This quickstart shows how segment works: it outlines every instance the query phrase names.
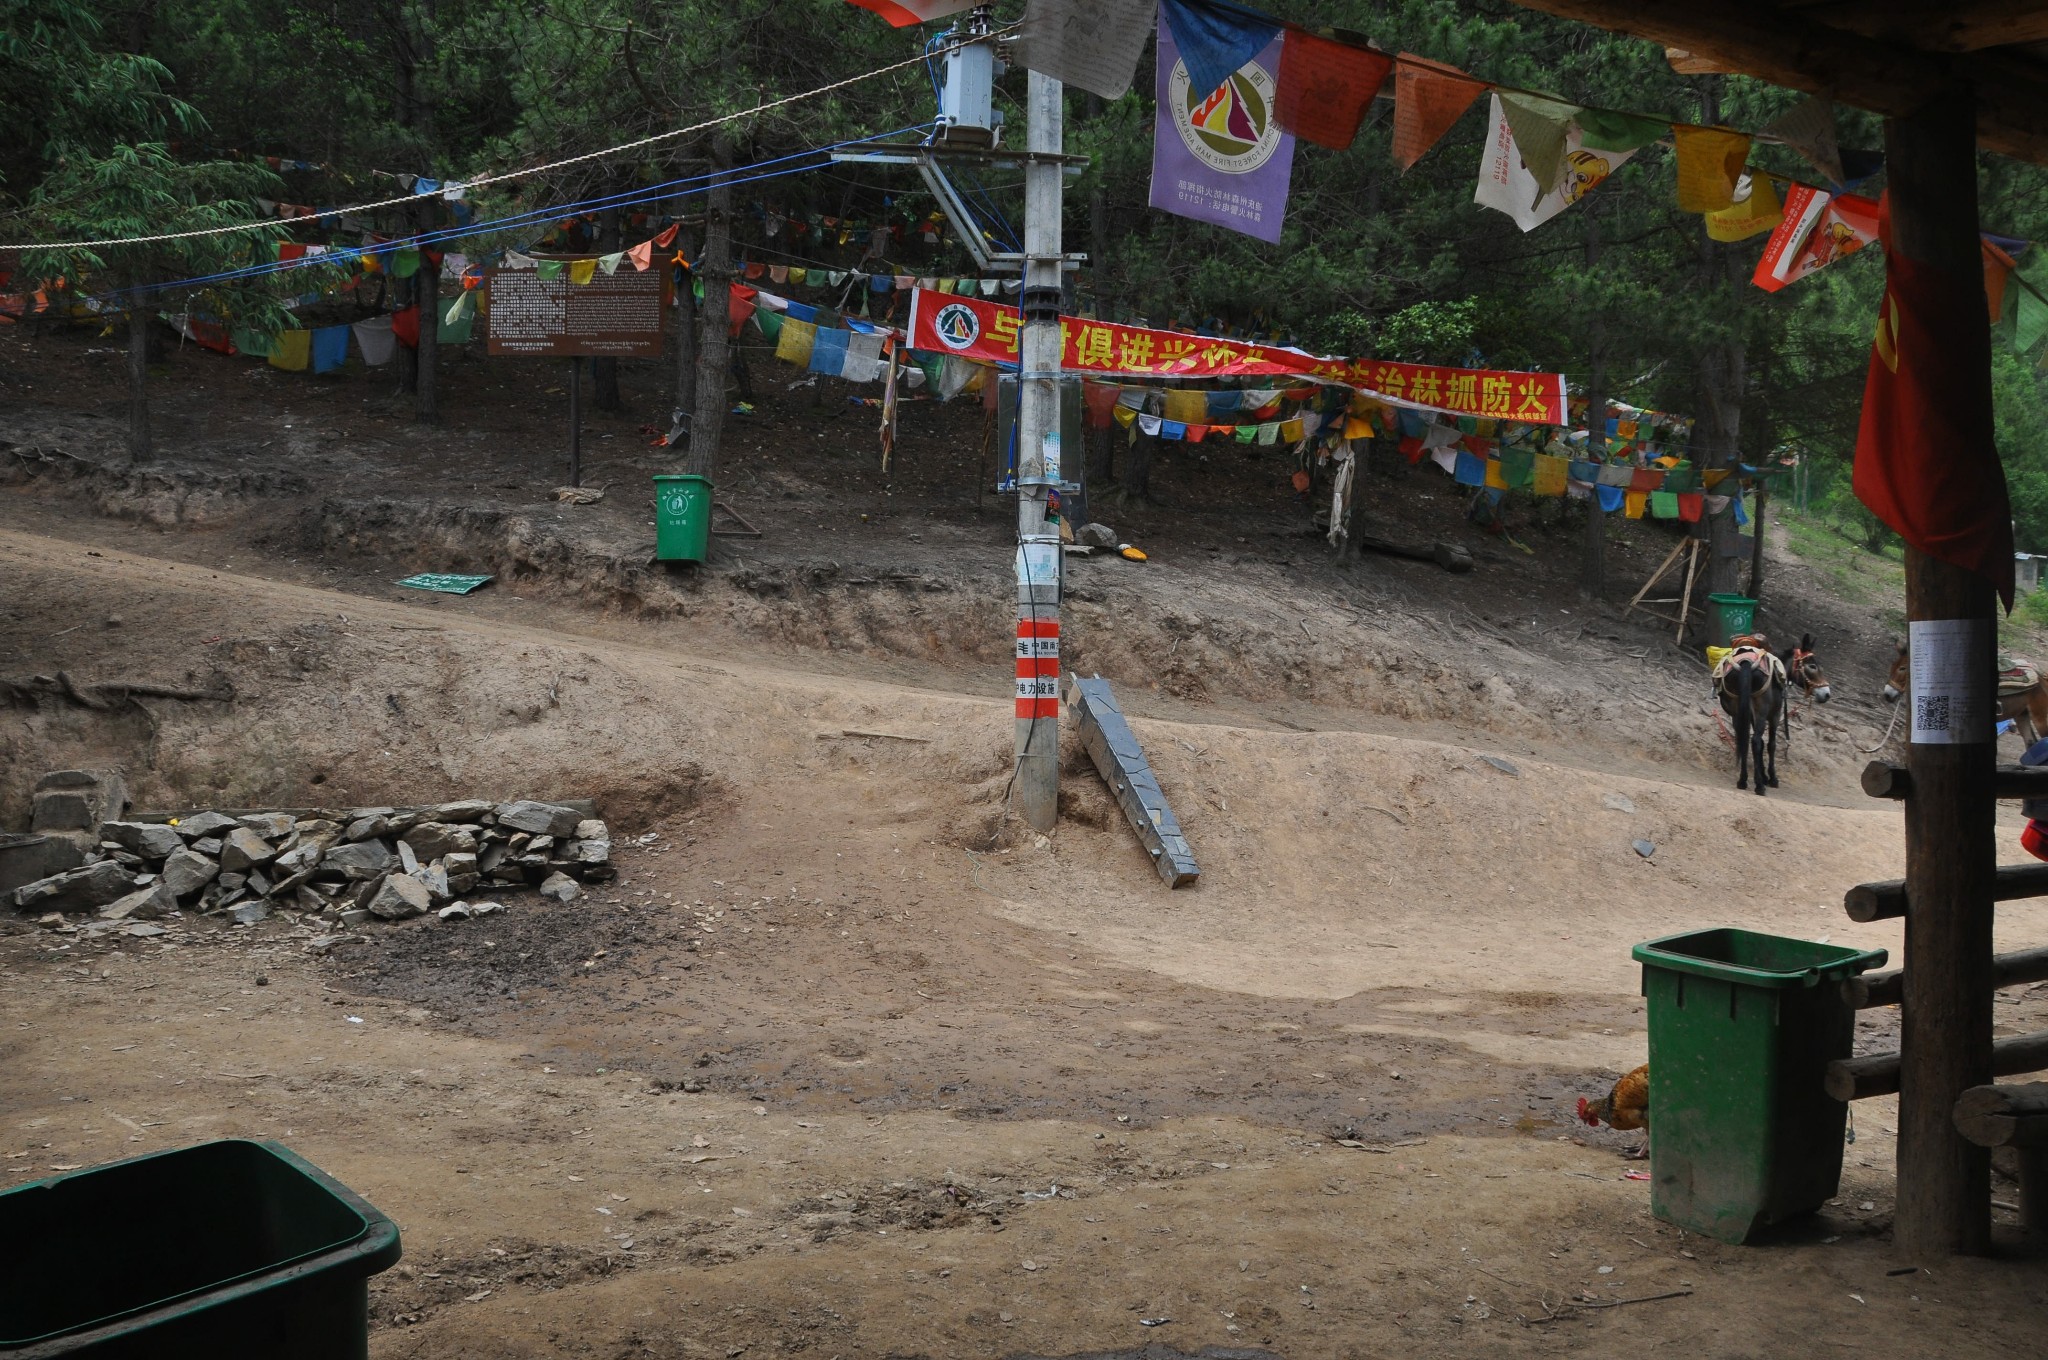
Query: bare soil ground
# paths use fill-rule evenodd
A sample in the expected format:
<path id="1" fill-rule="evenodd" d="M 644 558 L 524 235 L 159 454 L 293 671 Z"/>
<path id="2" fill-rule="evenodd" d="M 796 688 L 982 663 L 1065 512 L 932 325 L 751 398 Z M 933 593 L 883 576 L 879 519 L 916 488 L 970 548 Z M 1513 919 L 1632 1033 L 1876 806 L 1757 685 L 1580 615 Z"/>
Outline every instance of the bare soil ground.
<path id="1" fill-rule="evenodd" d="M 375 1356 L 1067 1355 L 1160 1343 L 1307 1355 L 1540 1355 L 1591 1346 L 1737 1357 L 1836 1346 L 1944 1356 L 2031 1354 L 2048 1283 L 1998 1211 L 2003 1259 L 1891 1274 L 1891 1101 L 1860 1104 L 1839 1200 L 1761 1246 L 1726 1248 L 1658 1223 L 1618 1154 L 1634 1137 L 1583 1129 L 1569 1111 L 1644 1055 L 1632 942 L 1715 923 L 1897 949 L 1897 929 L 1845 921 L 1842 888 L 1898 872 L 1899 821 L 1855 792 L 1856 747 L 1877 741 L 1881 622 L 1826 600 L 1789 565 L 1781 612 L 1831 620 L 1845 701 L 1801 720 L 1772 798 L 1735 792 L 1697 667 L 1654 631 L 1564 593 L 1569 543 L 1530 525 L 1535 556 L 1488 544 L 1472 578 L 1374 559 L 1339 569 L 1304 534 L 1307 513 L 1254 464 L 1160 476 L 1151 564 L 1077 563 L 1076 660 L 1116 679 L 1204 868 L 1199 887 L 1164 890 L 1084 758 L 1066 751 L 1062 827 L 1043 842 L 1001 821 L 1009 752 L 1002 512 L 977 520 L 938 421 L 897 484 L 877 484 L 863 431 L 798 450 L 807 393 L 759 403 L 774 430 L 732 479 L 767 536 L 686 577 L 647 569 L 643 501 L 624 479 L 599 507 L 553 506 L 543 394 L 485 362 L 453 371 L 462 424 L 415 437 L 370 391 L 180 354 L 161 467 L 119 468 L 105 413 L 67 405 L 99 357 L 47 348 L 8 363 L 10 478 L 0 503 L 0 673 L 231 681 L 232 704 L 11 708 L 0 734 L 0 824 L 15 825 L 41 769 L 118 762 L 143 806 L 340 806 L 461 796 L 592 796 L 621 831 L 621 878 L 563 907 L 520 895 L 496 918 L 377 926 L 323 952 L 288 918 L 239 929 L 188 917 L 160 939 L 79 940 L 11 921 L 0 941 L 6 1181 L 222 1134 L 281 1138 L 399 1219 L 408 1256 L 372 1288 Z M 1462 532 L 1424 472 L 1384 489 L 1388 515 L 1423 532 Z M 407 570 L 497 569 L 500 583 L 463 600 L 392 590 Z M 2005 994 L 2000 1033 L 2043 1027 L 2048 989 Z M 2004 912 L 2001 947 L 2048 943 L 2038 912 Z M 1888 1047 L 1897 1017 L 1872 1012 L 1859 1042 Z"/>

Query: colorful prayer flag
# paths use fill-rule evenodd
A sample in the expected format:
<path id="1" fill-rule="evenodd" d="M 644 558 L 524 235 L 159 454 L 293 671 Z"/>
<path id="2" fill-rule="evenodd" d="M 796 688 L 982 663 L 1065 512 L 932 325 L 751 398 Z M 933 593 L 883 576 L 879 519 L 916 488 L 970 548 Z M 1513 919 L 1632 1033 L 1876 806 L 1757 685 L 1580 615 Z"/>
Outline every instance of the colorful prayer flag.
<path id="1" fill-rule="evenodd" d="M 1788 187 L 1783 207 L 1783 218 L 1768 242 L 1751 280 L 1758 286 L 1772 292 L 1864 247 L 1877 238 L 1877 203 L 1856 195 L 1832 196 L 1796 183 Z"/>
<path id="2" fill-rule="evenodd" d="M 1524 166 L 1533 178 L 1539 195 L 1551 193 L 1565 171 L 1568 133 L 1578 106 L 1534 94 L 1507 92 L 1493 95 L 1493 110 L 1510 124 Z"/>
<path id="3" fill-rule="evenodd" d="M 878 14 L 895 27 L 901 28 L 933 21 L 972 7 L 979 0 L 849 0 L 850 3 Z"/>
<path id="4" fill-rule="evenodd" d="M 1291 28 L 1283 36 L 1275 117 L 1282 129 L 1323 146 L 1338 150 L 1347 149 L 1354 141 L 1363 116 L 1393 68 L 1392 55 Z"/>
<path id="5" fill-rule="evenodd" d="M 1491 118 L 1492 134 L 1484 147 L 1474 202 L 1510 215 L 1524 233 L 1553 218 L 1597 186 L 1635 153 L 1589 151 L 1580 146 L 1577 127 L 1567 128 L 1561 160 L 1564 169 L 1556 186 L 1545 192 L 1528 166 L 1500 95 L 1492 97 Z"/>
<path id="6" fill-rule="evenodd" d="M 1733 204 L 1722 211 L 1706 214 L 1706 228 L 1711 239 L 1727 242 L 1738 241 L 1774 229 L 1783 220 L 1784 214 L 1770 177 L 1762 174 L 1744 174 L 1738 183 Z"/>
<path id="7" fill-rule="evenodd" d="M 1677 153 L 1678 205 L 1682 211 L 1697 213 L 1717 212 L 1730 207 L 1751 146 L 1751 136 L 1727 128 L 1677 125 L 1672 128 Z"/>
<path id="8" fill-rule="evenodd" d="M 1184 66 L 1193 101 L 1200 104 L 1281 38 L 1282 28 L 1275 20 L 1245 9 L 1193 3 L 1188 0 L 1161 0 L 1159 12 L 1161 38 L 1160 67 L 1167 68 L 1166 45 L 1169 41 Z"/>
<path id="9" fill-rule="evenodd" d="M 1154 0 L 1027 0 L 1019 46 L 1021 65 L 1111 101 L 1128 92 L 1146 41 L 1152 31 Z"/>
<path id="10" fill-rule="evenodd" d="M 1443 136 L 1485 88 L 1485 84 L 1454 68 L 1405 52 L 1398 56 L 1395 69 L 1395 104 L 1392 149 L 1394 158 L 1405 172 Z"/>

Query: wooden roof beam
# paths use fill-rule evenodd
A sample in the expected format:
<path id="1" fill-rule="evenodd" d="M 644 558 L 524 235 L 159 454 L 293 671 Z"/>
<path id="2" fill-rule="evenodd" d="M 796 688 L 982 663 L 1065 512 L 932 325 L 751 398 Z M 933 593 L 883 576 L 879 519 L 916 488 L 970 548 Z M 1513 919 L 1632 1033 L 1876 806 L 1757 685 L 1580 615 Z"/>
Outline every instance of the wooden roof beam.
<path id="1" fill-rule="evenodd" d="M 1891 117 L 1911 113 L 1952 80 L 1966 80 L 1977 89 L 1979 142 L 1987 149 L 2038 163 L 2048 163 L 2048 82 L 2007 62 L 1929 52 L 1824 26 L 1798 12 L 1748 0 L 1720 0 L 1708 6 L 1693 0 L 1515 0 L 1523 7 L 1656 42 L 1788 88 L 1827 94 L 1841 102 Z M 1974 7 L 1962 0 L 1963 13 Z"/>
<path id="2" fill-rule="evenodd" d="M 1900 41 L 1924 50 L 1954 53 L 1968 53 L 1996 47 L 2048 42 L 2048 9 L 2037 0 L 1958 0 L 1950 5 L 1930 4 L 1923 0 L 1789 0 L 1785 7 L 1827 26 L 1849 30 L 1865 36 Z"/>

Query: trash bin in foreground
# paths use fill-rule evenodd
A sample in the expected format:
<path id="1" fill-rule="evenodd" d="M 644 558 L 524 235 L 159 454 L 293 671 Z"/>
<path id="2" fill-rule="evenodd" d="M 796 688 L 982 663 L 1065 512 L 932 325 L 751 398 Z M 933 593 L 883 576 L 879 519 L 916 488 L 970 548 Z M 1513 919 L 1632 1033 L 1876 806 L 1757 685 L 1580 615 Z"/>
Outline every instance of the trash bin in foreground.
<path id="1" fill-rule="evenodd" d="M 0 1191 L 0 1239 L 16 1246 L 7 1270 L 0 1272 L 0 1356 L 12 1360 L 144 1360 L 363 1360 L 367 1355 L 367 1280 L 399 1261 L 399 1231 L 387 1216 L 279 1143 L 223 1140 L 121 1161 Z"/>
<path id="2" fill-rule="evenodd" d="M 1669 936 L 1637 944 L 1631 954 L 1643 967 L 1642 989 L 1648 1003 L 1652 1209 L 1658 1218 L 1731 1244 L 1746 1241 L 1760 1228 L 1815 1210 L 1838 1192 L 1847 1107 L 1826 1094 L 1823 1084 L 1827 1064 L 1852 1052 L 1854 1013 L 1835 984 L 1886 961 L 1886 951 L 1854 949 L 1723 927 Z"/>

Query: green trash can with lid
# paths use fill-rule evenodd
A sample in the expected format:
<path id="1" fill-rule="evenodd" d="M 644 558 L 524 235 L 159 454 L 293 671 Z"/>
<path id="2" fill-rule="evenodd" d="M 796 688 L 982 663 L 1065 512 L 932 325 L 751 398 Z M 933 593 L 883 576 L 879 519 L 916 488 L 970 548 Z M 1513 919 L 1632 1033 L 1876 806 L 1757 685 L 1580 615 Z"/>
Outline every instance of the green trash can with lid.
<path id="1" fill-rule="evenodd" d="M 1766 1226 L 1816 1210 L 1838 1192 L 1848 1107 L 1824 1092 L 1826 1065 L 1851 1055 L 1855 1014 L 1836 984 L 1887 961 L 1884 949 L 1862 950 L 1722 927 L 1663 937 L 1634 946 L 1648 1008 L 1652 1209 L 1659 1218 L 1718 1240 L 1739 1244 Z"/>
<path id="2" fill-rule="evenodd" d="M 1710 621 L 1713 646 L 1728 647 L 1733 637 L 1753 632 L 1757 600 L 1742 595 L 1716 592 L 1708 596 L 1711 617 Z"/>
<path id="3" fill-rule="evenodd" d="M 712 510 L 713 488 L 708 478 L 691 474 L 663 474 L 652 477 L 656 487 L 656 559 L 663 561 L 704 562 L 708 554 Z"/>

